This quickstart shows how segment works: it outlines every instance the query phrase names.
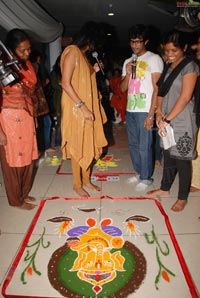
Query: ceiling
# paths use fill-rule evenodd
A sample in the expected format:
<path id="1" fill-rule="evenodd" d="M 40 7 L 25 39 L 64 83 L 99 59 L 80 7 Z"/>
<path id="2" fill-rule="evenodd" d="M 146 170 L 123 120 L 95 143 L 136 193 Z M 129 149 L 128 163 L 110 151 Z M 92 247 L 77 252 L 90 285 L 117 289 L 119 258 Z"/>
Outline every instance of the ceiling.
<path id="1" fill-rule="evenodd" d="M 117 35 L 121 46 L 128 46 L 128 29 L 133 25 L 138 23 L 147 25 L 151 25 L 159 28 L 161 32 L 172 28 L 177 22 L 177 18 L 176 13 L 177 9 L 176 5 L 176 1 L 172 0 L 155 1 L 141 0 L 36 0 L 36 2 L 42 6 L 45 10 L 59 22 L 63 23 L 64 27 L 64 36 L 69 37 L 73 36 L 85 22 L 92 21 L 99 23 L 109 24 L 108 30 L 113 29 Z M 113 16 L 106 16 L 110 9 L 116 14 Z"/>

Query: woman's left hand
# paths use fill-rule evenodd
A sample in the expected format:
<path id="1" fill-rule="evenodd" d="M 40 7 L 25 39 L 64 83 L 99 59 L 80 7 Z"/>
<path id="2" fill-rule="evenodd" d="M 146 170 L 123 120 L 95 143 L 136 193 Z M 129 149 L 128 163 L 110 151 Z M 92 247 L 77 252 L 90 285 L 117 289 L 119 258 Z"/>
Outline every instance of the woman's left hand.
<path id="1" fill-rule="evenodd" d="M 93 113 L 88 109 L 86 105 L 83 105 L 81 108 L 81 110 L 83 114 L 83 116 L 85 119 L 86 120 L 94 121 L 95 118 Z"/>
<path id="2" fill-rule="evenodd" d="M 169 124 L 161 119 L 160 120 L 157 124 L 157 125 L 159 129 L 158 128 L 158 133 L 161 137 L 166 136 L 167 132 L 166 131 L 166 126 L 169 125 Z"/>
<path id="3" fill-rule="evenodd" d="M 157 125 L 159 129 L 164 129 L 165 127 L 168 123 L 163 120 L 163 119 L 162 117 L 159 121 L 158 123 L 157 121 Z"/>

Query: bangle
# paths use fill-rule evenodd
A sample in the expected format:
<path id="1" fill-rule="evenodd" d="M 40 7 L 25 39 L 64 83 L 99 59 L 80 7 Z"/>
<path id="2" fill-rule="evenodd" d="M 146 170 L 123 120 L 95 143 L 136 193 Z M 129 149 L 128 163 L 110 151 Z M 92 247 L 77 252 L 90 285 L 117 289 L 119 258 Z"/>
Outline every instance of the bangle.
<path id="1" fill-rule="evenodd" d="M 80 108 L 84 105 L 86 104 L 82 101 L 81 101 L 75 104 L 76 108 Z"/>
<path id="2" fill-rule="evenodd" d="M 154 115 L 148 114 L 147 117 L 149 120 L 153 120 L 154 119 Z"/>
<path id="3" fill-rule="evenodd" d="M 165 117 L 163 117 L 162 120 L 167 123 L 170 124 L 171 120 L 169 120 Z"/>

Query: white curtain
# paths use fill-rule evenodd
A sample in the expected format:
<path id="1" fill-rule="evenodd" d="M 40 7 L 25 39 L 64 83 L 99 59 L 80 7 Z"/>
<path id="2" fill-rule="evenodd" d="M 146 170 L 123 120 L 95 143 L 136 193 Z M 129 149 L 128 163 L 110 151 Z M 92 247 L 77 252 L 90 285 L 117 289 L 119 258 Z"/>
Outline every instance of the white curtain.
<path id="1" fill-rule="evenodd" d="M 0 0 L 0 24 L 4 29 L 8 31 L 14 28 L 18 28 L 26 30 L 29 34 L 31 36 L 37 41 L 43 43 L 47 43 L 52 42 L 61 36 L 63 31 L 63 25 L 50 16 L 33 0 Z"/>
<path id="2" fill-rule="evenodd" d="M 51 72 L 56 61 L 62 50 L 61 45 L 61 37 L 57 39 L 49 44 L 49 48 L 50 60 L 50 70 Z"/>

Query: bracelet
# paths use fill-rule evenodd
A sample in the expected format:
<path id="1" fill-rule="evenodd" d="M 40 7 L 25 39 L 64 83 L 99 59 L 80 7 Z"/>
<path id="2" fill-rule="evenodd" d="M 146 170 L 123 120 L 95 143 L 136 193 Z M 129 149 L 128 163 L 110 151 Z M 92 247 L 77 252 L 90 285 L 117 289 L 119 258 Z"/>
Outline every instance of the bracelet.
<path id="1" fill-rule="evenodd" d="M 162 120 L 167 123 L 170 124 L 171 120 L 169 120 L 165 117 L 163 117 Z"/>
<path id="2" fill-rule="evenodd" d="M 80 108 L 84 105 L 86 104 L 82 101 L 81 101 L 75 104 L 76 108 Z"/>
<path id="3" fill-rule="evenodd" d="M 148 114 L 147 117 L 149 120 L 154 120 L 154 116 L 150 114 Z"/>

